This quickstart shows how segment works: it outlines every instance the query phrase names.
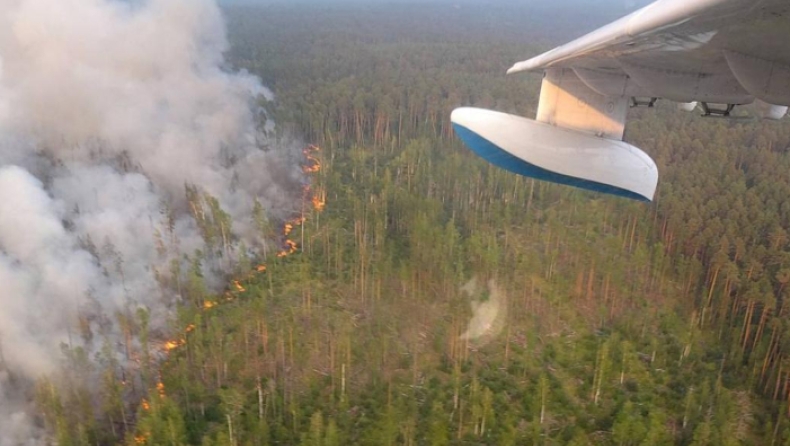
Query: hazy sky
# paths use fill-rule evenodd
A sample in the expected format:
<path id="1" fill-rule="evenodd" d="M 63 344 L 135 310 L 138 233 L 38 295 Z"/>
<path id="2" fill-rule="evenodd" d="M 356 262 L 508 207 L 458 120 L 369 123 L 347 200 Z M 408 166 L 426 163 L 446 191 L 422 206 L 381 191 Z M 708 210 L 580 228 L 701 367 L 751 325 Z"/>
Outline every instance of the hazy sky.
<path id="1" fill-rule="evenodd" d="M 614 6 L 621 6 L 624 10 L 628 10 L 648 4 L 653 0 L 218 0 L 220 4 L 229 4 L 248 3 L 246 4 L 301 3 L 336 4 L 349 3 L 362 3 L 366 4 L 375 3 L 409 3 L 413 4 L 420 3 L 471 3 L 482 4 L 486 3 L 531 5 L 538 4 L 548 4 L 556 6 L 561 9 L 564 6 L 577 6 L 581 4 L 593 6 L 599 6 L 603 4 Z"/>

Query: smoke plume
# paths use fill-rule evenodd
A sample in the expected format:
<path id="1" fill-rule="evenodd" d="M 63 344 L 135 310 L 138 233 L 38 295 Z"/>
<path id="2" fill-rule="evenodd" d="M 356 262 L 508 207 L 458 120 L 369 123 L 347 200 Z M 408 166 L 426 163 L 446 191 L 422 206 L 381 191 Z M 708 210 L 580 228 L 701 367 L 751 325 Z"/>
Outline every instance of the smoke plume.
<path id="1" fill-rule="evenodd" d="M 185 193 L 185 185 L 194 186 L 199 198 L 213 196 L 232 223 L 233 232 L 223 236 L 222 261 L 204 261 L 207 276 L 229 266 L 242 241 L 249 250 L 263 242 L 256 238 L 252 215 L 255 199 L 272 215 L 287 213 L 289 190 L 298 188 L 299 170 L 289 151 L 272 141 L 259 105 L 272 97 L 255 77 L 227 69 L 222 55 L 227 47 L 222 16 L 214 0 L 0 0 L 0 446 L 38 443 L 27 383 L 56 371 L 62 357 L 61 345 L 80 345 L 93 350 L 92 333 L 109 337 L 120 354 L 122 340 L 113 314 L 135 308 L 148 308 L 153 327 L 162 327 L 180 296 L 162 284 L 162 271 L 199 249 L 212 254 Z"/>

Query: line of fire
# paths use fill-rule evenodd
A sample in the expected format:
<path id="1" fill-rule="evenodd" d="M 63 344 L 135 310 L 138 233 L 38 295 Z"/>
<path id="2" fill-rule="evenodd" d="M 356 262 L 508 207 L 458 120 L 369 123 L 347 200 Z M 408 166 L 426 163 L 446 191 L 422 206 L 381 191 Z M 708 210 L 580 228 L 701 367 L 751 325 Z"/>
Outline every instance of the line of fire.
<path id="1" fill-rule="evenodd" d="M 281 249 L 274 255 L 279 259 L 287 257 L 299 251 L 299 244 L 290 238 L 293 231 L 296 227 L 303 225 L 306 221 L 306 210 L 309 206 L 316 212 L 323 211 L 326 201 L 326 192 L 321 188 L 314 188 L 309 182 L 303 185 L 302 205 L 300 214 L 284 222 L 281 230 L 282 240 Z M 231 280 L 231 284 L 221 300 L 205 300 L 202 307 L 203 311 L 208 311 L 226 302 L 234 301 L 239 294 L 246 291 L 243 282 L 251 280 L 257 276 L 267 272 L 267 266 L 264 262 L 256 266 L 243 277 L 238 277 Z M 318 157 L 321 148 L 315 145 L 309 145 L 302 150 L 303 157 L 302 170 L 306 175 L 313 175 L 321 171 L 321 163 Z M 187 344 L 187 335 L 196 328 L 194 324 L 190 324 L 185 328 L 182 338 L 166 340 L 160 347 L 164 355 Z M 156 385 L 158 399 L 164 399 L 166 395 L 164 383 L 159 379 Z M 151 402 L 144 398 L 139 405 L 145 411 L 151 410 Z M 148 435 L 139 435 L 135 437 L 136 444 L 146 444 Z"/>

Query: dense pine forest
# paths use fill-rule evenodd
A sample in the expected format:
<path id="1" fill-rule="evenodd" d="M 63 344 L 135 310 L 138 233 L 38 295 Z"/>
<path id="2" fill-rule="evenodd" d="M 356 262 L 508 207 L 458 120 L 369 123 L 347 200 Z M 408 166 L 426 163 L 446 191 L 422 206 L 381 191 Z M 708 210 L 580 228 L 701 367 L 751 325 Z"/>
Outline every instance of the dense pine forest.
<path id="1" fill-rule="evenodd" d="M 83 390 L 62 391 L 42 380 L 36 397 L 45 423 L 61 446 L 89 444 L 202 445 L 708 445 L 790 445 L 790 326 L 785 299 L 790 292 L 790 123 L 714 120 L 676 111 L 672 103 L 631 111 L 625 139 L 654 157 L 662 175 L 655 203 L 646 204 L 531 180 L 502 171 L 477 158 L 454 137 L 448 116 L 455 106 L 471 105 L 531 116 L 537 107 L 539 76 L 504 76 L 508 66 L 622 14 L 619 8 L 562 10 L 552 6 L 401 4 L 227 6 L 230 66 L 258 75 L 277 97 L 264 103 L 283 137 L 297 134 L 305 143 L 305 197 L 290 221 L 279 221 L 257 208 L 255 223 L 263 236 L 284 247 L 264 258 L 243 258 L 223 293 L 210 293 L 196 265 L 180 286 L 186 300 L 167 335 L 148 333 L 145 310 L 128 319 L 129 334 L 143 347 L 139 397 L 134 399 L 108 358 L 98 400 Z M 67 373 L 79 374 L 87 359 L 66 350 Z M 204 231 L 217 237 L 224 222 L 219 210 Z"/>

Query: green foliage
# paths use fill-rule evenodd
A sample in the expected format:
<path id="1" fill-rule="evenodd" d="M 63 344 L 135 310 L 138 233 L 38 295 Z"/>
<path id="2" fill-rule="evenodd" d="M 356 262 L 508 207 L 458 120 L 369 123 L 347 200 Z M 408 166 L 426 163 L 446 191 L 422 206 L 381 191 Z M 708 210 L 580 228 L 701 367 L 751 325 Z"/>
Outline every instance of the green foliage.
<path id="1" fill-rule="evenodd" d="M 187 444 L 185 422 L 184 417 L 176 403 L 170 399 L 154 397 L 149 404 L 149 409 L 142 409 L 138 416 L 136 430 L 137 436 L 129 441 L 133 444 L 178 446 Z"/>
<path id="2" fill-rule="evenodd" d="M 613 438 L 618 445 L 628 446 L 640 444 L 645 438 L 647 431 L 644 418 L 631 401 L 627 401 L 623 406 L 615 418 L 614 424 L 612 428 Z"/>
<path id="3" fill-rule="evenodd" d="M 788 444 L 787 408 L 774 401 L 787 398 L 790 334 L 785 305 L 790 277 L 787 228 L 790 224 L 790 125 L 704 121 L 665 109 L 632 112 L 627 139 L 652 154 L 662 171 L 662 182 L 656 204 L 635 203 L 511 175 L 476 158 L 453 137 L 448 112 L 457 105 L 476 105 L 525 114 L 535 113 L 539 78 L 502 76 L 502 68 L 545 45 L 547 17 L 532 7 L 492 8 L 465 4 L 456 11 L 416 5 L 406 17 L 384 5 L 354 9 L 283 6 L 229 9 L 232 63 L 261 76 L 278 94 L 277 104 L 266 104 L 280 123 L 289 123 L 322 147 L 322 171 L 313 178 L 313 189 L 326 191 L 328 205 L 322 213 L 312 212 L 294 234 L 303 251 L 280 260 L 268 253 L 266 273 L 240 276 L 245 289 L 231 303 L 210 293 L 201 274 L 201 262 L 225 262 L 230 220 L 213 198 L 187 186 L 186 196 L 209 250 L 192 255 L 181 287 L 186 301 L 174 330 L 184 333 L 186 344 L 171 353 L 160 369 L 165 397 L 155 388 L 153 369 L 142 381 L 151 410 L 137 409 L 137 423 L 105 435 L 84 396 L 59 394 L 54 386 L 41 385 L 38 394 L 45 420 L 62 444 L 110 443 L 126 431 L 127 444 L 140 437 L 151 444 L 255 445 L 377 445 L 530 444 L 619 445 Z M 500 302 L 498 331 L 473 339 L 463 336 L 473 315 L 463 284 L 474 278 L 483 284 L 492 279 L 502 297 L 487 288 L 478 305 Z M 119 426 L 132 419 L 111 374 L 105 377 L 104 417 Z M 117 316 L 147 350 L 149 314 Z M 259 203 L 253 203 L 255 228 L 264 239 L 276 237 L 276 224 Z M 88 366 L 82 351 L 66 349 L 67 367 L 75 375 Z M 487 23 L 519 23 L 491 30 Z M 223 302 L 204 311 L 204 301 Z"/>

